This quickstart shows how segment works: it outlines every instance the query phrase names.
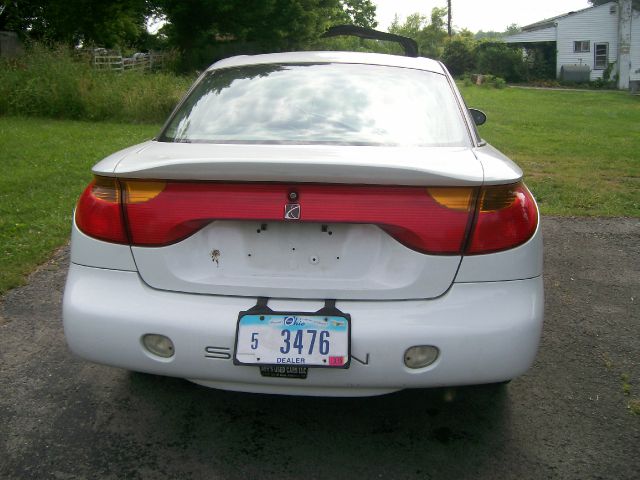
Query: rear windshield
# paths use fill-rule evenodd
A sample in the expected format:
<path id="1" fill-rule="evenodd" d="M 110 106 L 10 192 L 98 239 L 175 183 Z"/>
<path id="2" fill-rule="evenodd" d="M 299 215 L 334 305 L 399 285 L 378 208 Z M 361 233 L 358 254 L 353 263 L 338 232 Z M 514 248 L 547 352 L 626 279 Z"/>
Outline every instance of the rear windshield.
<path id="1" fill-rule="evenodd" d="M 452 90 L 445 76 L 431 72 L 404 68 L 355 64 L 295 64 L 277 65 L 269 64 L 214 70 L 204 77 L 171 119 L 158 140 L 170 142 L 241 143 L 439 146 L 465 146 L 469 144 L 469 137 Z"/>

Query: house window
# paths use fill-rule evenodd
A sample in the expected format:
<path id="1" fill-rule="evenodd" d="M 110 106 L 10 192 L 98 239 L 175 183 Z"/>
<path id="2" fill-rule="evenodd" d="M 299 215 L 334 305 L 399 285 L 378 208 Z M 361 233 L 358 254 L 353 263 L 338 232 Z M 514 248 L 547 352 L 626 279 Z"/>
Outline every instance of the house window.
<path id="1" fill-rule="evenodd" d="M 594 46 L 594 70 L 605 70 L 608 66 L 608 57 L 609 43 L 596 43 Z"/>
<path id="2" fill-rule="evenodd" d="M 574 41 L 574 53 L 579 53 L 590 52 L 590 41 L 586 40 L 581 40 L 583 41 Z"/>

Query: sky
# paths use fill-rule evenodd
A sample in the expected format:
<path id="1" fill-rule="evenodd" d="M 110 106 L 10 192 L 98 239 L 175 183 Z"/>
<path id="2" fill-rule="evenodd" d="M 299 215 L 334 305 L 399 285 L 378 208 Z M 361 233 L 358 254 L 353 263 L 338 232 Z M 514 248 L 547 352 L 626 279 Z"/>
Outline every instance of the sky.
<path id="1" fill-rule="evenodd" d="M 486 31 L 504 31 L 506 27 L 514 23 L 521 27 L 551 17 L 591 6 L 587 0 L 469 0 L 452 0 L 452 22 L 455 30 L 466 28 L 474 32 L 481 30 Z M 446 7 L 447 0 L 373 0 L 377 7 L 378 30 L 386 31 L 397 13 L 401 21 L 409 15 L 418 12 L 428 17 L 433 7 Z"/>

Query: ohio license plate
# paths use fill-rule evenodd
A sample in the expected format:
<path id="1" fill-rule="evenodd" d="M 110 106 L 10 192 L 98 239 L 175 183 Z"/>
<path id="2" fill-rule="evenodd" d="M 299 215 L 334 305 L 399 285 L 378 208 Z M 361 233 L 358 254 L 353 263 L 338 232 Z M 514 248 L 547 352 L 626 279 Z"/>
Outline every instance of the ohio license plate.
<path id="1" fill-rule="evenodd" d="M 270 365 L 312 367 L 348 368 L 350 355 L 350 342 L 349 321 L 346 316 L 284 313 L 271 313 L 259 314 L 250 313 L 239 316 L 234 363 L 245 365 Z"/>

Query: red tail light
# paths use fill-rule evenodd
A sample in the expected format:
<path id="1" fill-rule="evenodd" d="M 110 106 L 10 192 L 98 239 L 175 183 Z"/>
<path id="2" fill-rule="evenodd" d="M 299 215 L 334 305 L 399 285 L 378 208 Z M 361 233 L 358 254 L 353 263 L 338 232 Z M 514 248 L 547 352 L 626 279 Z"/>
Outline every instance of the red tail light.
<path id="1" fill-rule="evenodd" d="M 537 227 L 538 217 L 537 207 L 531 194 L 525 185 L 520 183 L 510 185 L 486 187 L 482 189 L 477 208 L 476 219 L 470 242 L 466 251 L 467 254 L 484 254 L 513 248 L 524 243 L 533 236 Z"/>
<path id="2" fill-rule="evenodd" d="M 377 225 L 403 244 L 417 251 L 434 254 L 461 254 L 468 242 L 467 254 L 486 253 L 511 248 L 524 242 L 533 235 L 537 224 L 537 210 L 531 195 L 522 184 L 481 188 L 442 188 L 300 184 L 295 185 L 246 183 L 178 182 L 124 180 L 119 183 L 114 179 L 97 177 L 81 197 L 76 213 L 77 226 L 86 234 L 107 241 L 153 247 L 168 245 L 180 241 L 214 220 L 285 221 L 285 204 L 294 203 L 300 205 L 300 217 L 294 221 L 320 223 L 356 223 Z M 289 199 L 291 192 L 295 192 L 296 200 Z M 467 242 L 468 231 L 472 238 Z"/>
<path id="3" fill-rule="evenodd" d="M 467 202 L 460 208 L 452 209 L 438 202 L 422 187 L 355 186 L 302 184 L 294 185 L 272 184 L 238 184 L 173 182 L 164 184 L 162 192 L 146 202 L 130 203 L 130 193 L 138 190 L 137 181 L 126 181 L 125 210 L 133 244 L 151 246 L 165 245 L 176 242 L 192 234 L 213 220 L 285 221 L 285 204 L 296 203 L 300 205 L 300 217 L 297 221 L 319 223 L 357 223 L 378 225 L 408 247 L 419 251 L 443 254 L 459 253 L 464 242 L 466 229 L 471 217 L 471 188 L 455 189 Z M 296 192 L 297 200 L 289 200 L 289 193 Z"/>
<path id="4" fill-rule="evenodd" d="M 75 214 L 75 220 L 79 229 L 89 236 L 105 241 L 119 243 L 128 243 L 122 212 L 120 188 L 116 179 L 105 177 L 95 177 L 80 197 Z"/>

